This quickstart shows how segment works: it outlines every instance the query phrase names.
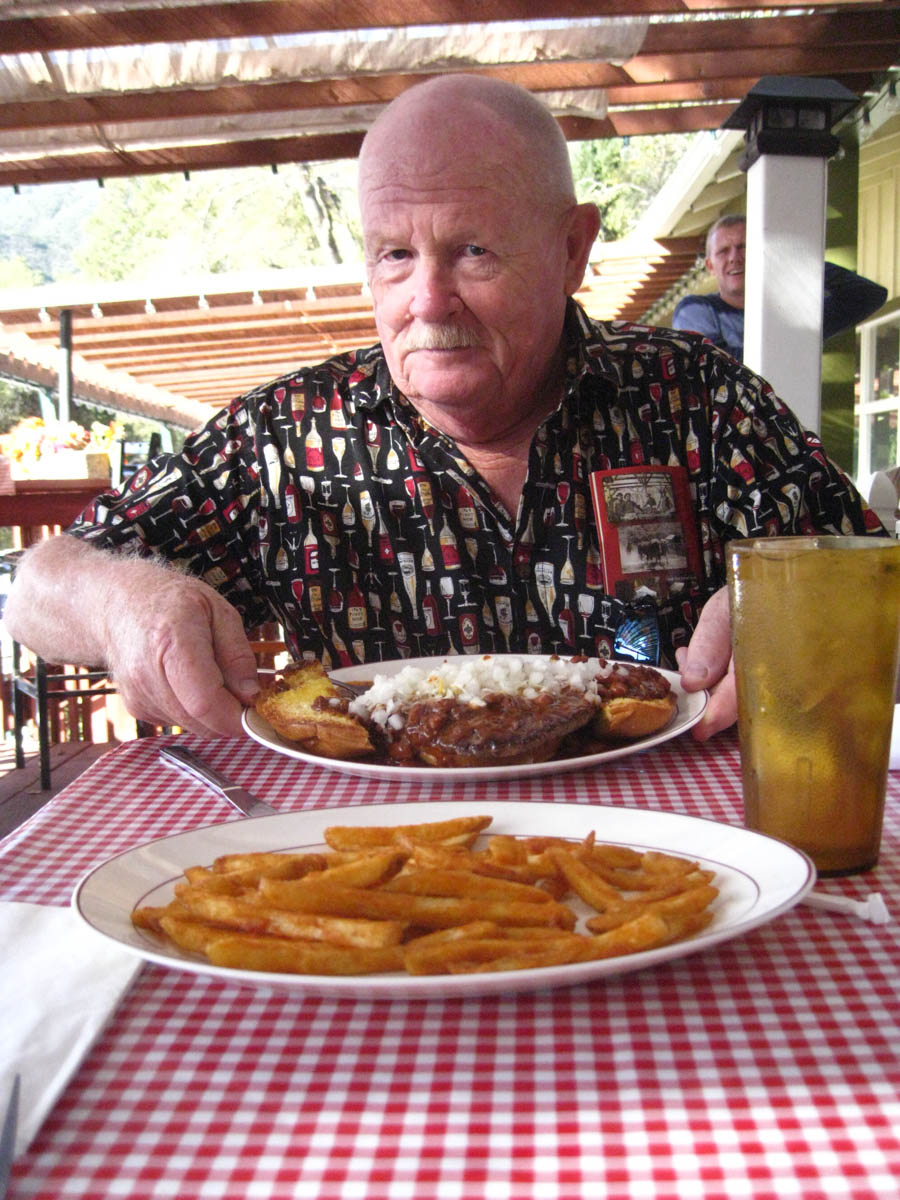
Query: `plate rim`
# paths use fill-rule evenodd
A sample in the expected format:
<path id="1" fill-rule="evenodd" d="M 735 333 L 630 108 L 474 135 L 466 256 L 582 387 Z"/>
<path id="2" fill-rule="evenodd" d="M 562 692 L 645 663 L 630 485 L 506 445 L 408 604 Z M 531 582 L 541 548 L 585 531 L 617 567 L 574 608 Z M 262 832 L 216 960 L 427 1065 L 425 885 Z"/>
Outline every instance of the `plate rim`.
<path id="1" fill-rule="evenodd" d="M 708 689 L 688 693 L 681 685 L 679 672 L 659 667 L 653 667 L 669 681 L 678 700 L 678 710 L 666 727 L 656 733 L 595 754 L 549 760 L 543 763 L 441 768 L 373 763 L 364 759 L 348 760 L 333 759 L 306 751 L 280 737 L 266 720 L 250 706 L 242 711 L 242 726 L 246 734 L 259 744 L 279 754 L 344 774 L 367 778 L 421 783 L 444 782 L 468 782 L 509 779 L 589 769 L 646 751 L 684 734 L 700 721 L 709 702 Z M 390 666 L 392 675 L 406 667 L 450 661 L 466 662 L 478 657 L 531 657 L 544 660 L 558 655 L 492 654 L 488 655 L 440 655 L 388 660 L 335 669 L 329 673 L 337 679 L 358 677 L 361 672 Z"/>
<path id="2" fill-rule="evenodd" d="M 746 828 L 710 818 L 668 810 L 560 801 L 496 800 L 445 800 L 360 804 L 292 811 L 198 826 L 138 844 L 91 867 L 75 885 L 70 904 L 78 918 L 97 933 L 146 962 L 234 984 L 304 992 L 323 997 L 374 1000 L 427 1000 L 474 997 L 571 985 L 620 976 L 703 951 L 743 935 L 781 915 L 800 903 L 816 882 L 816 870 L 809 856 L 790 844 Z M 767 906 L 761 881 L 734 860 L 725 863 L 696 852 L 692 857 L 752 881 L 758 895 L 749 911 L 739 920 L 708 929 L 690 938 L 653 950 L 587 962 L 514 971 L 463 975 L 410 976 L 402 973 L 350 976 L 294 975 L 219 967 L 177 950 L 126 940 L 115 933 L 116 921 L 138 939 L 130 924 L 130 912 L 150 892 L 172 884 L 179 874 L 156 878 L 152 886 L 130 895 L 131 909 L 118 908 L 113 923 L 89 914 L 91 903 L 110 904 L 94 893 L 98 882 L 132 856 L 153 857 L 165 844 L 221 833 L 230 842 L 250 821 L 259 833 L 261 823 L 298 824 L 297 837 L 311 838 L 330 824 L 397 824 L 416 819 L 436 819 L 479 813 L 512 820 L 527 815 L 550 815 L 557 819 L 562 811 L 577 822 L 583 817 L 582 831 L 567 836 L 582 836 L 606 820 L 631 826 L 696 830 L 716 828 L 719 838 L 770 850 L 758 860 L 770 870 L 774 850 L 780 858 L 777 877 L 781 883 L 785 863 L 792 864 L 798 874 L 782 897 Z M 603 837 L 607 840 L 685 854 L 687 847 L 666 845 L 665 838 Z M 197 856 L 189 851 L 183 864 L 170 863 L 172 871 L 193 864 Z M 321 845 L 321 838 L 298 845 Z"/>

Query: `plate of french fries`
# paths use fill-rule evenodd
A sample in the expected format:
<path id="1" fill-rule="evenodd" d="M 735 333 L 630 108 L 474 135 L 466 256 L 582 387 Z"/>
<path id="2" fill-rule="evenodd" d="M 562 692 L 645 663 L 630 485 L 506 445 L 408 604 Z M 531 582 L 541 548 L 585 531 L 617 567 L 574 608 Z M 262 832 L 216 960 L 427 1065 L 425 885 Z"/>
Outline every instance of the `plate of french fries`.
<path id="1" fill-rule="evenodd" d="M 73 908 L 90 927 L 148 961 L 243 984 L 285 987 L 325 996 L 400 999 L 470 996 L 583 983 L 657 965 L 739 936 L 797 905 L 815 881 L 815 869 L 807 856 L 784 843 L 742 828 L 676 813 L 568 803 L 451 801 L 384 804 L 280 814 L 202 827 L 137 846 L 91 870 L 73 892 Z"/>

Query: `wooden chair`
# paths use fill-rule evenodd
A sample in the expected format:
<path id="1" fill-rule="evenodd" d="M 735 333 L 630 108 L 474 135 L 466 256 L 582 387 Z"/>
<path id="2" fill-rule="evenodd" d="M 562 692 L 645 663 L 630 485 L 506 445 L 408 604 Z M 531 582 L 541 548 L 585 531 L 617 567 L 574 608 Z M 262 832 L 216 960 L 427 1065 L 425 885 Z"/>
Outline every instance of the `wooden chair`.
<path id="1" fill-rule="evenodd" d="M 18 769 L 25 768 L 24 731 L 32 711 L 37 724 L 41 790 L 51 789 L 51 747 L 63 740 L 94 742 L 93 721 L 99 698 L 117 693 L 107 671 L 46 663 L 40 656 L 28 655 L 28 663 L 18 642 L 12 642 L 12 673 L 11 677 L 15 765 Z M 141 721 L 135 721 L 137 737 L 151 736 L 158 731 L 158 726 Z M 68 736 L 63 739 L 64 729 Z"/>
<path id="2" fill-rule="evenodd" d="M 31 715 L 37 724 L 41 788 L 48 791 L 51 786 L 51 747 L 61 741 L 65 732 L 68 740 L 94 741 L 92 721 L 100 699 L 115 694 L 117 689 L 105 670 L 46 663 L 43 659 L 24 650 L 17 642 L 13 642 L 10 685 L 16 768 L 25 767 L 24 732 Z M 251 645 L 256 653 L 261 672 L 275 674 L 287 653 L 279 625 L 268 625 L 253 631 Z M 165 727 L 135 720 L 137 737 L 152 736 Z"/>

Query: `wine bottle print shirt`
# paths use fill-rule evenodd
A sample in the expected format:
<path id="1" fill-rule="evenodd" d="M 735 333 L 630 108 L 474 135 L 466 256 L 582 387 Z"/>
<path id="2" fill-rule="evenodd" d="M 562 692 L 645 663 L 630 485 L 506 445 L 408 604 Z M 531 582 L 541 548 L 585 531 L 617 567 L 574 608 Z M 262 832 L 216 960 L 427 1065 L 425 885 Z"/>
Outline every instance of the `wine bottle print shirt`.
<path id="1" fill-rule="evenodd" d="M 135 474 L 121 491 L 100 494 L 68 531 L 102 546 L 135 548 L 169 559 L 213 586 L 239 610 L 247 628 L 277 620 L 295 657 L 317 657 L 329 667 L 422 655 L 519 652 L 602 655 L 612 652 L 617 630 L 636 613 L 630 602 L 606 593 L 588 479 L 593 470 L 652 464 L 677 465 L 686 470 L 702 553 L 701 577 L 656 603 L 663 666 L 674 667 L 674 649 L 688 641 L 704 601 L 725 582 L 723 548 L 730 538 L 820 531 L 842 534 L 883 531 L 847 479 L 762 380 L 695 335 L 621 323 L 594 323 L 571 301 L 564 330 L 568 352 L 564 399 L 534 436 L 519 509 L 511 518 L 451 440 L 427 424 L 393 385 L 379 345 L 283 377 L 236 400 L 186 439 L 182 452 L 158 457 Z"/>

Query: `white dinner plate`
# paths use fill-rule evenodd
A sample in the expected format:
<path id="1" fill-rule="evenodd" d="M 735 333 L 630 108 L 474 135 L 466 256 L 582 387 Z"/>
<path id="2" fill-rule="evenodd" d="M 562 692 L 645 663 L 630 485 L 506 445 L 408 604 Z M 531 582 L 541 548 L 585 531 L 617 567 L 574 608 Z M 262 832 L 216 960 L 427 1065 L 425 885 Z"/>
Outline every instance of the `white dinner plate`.
<path id="1" fill-rule="evenodd" d="M 72 907 L 90 927 L 148 961 L 245 984 L 277 986 L 321 995 L 371 999 L 439 999 L 562 986 L 622 974 L 694 953 L 745 933 L 783 913 L 799 902 L 815 882 L 815 868 L 807 856 L 786 844 L 743 828 L 675 813 L 582 804 L 449 801 L 445 802 L 374 805 L 281 814 L 212 825 L 150 842 L 116 856 L 88 873 L 74 891 Z M 324 830 L 331 825 L 391 825 L 446 820 L 476 813 L 493 817 L 487 835 L 554 836 L 580 840 L 594 829 L 599 841 L 684 855 L 715 871 L 719 894 L 713 904 L 714 921 L 699 935 L 659 949 L 604 960 L 527 970 L 452 976 L 410 976 L 400 973 L 345 977 L 276 974 L 215 967 L 199 957 L 163 944 L 160 939 L 131 925 L 130 914 L 136 906 L 168 904 L 186 866 L 211 864 L 218 855 L 237 852 L 318 850 L 324 847 Z M 566 901 L 584 915 L 588 911 L 570 899 Z"/>
<path id="2" fill-rule="evenodd" d="M 608 761 L 641 752 L 680 735 L 697 723 L 705 710 L 708 700 L 707 691 L 690 693 L 683 691 L 678 673 L 658 669 L 670 682 L 678 703 L 677 711 L 668 725 L 658 733 L 598 752 L 569 758 L 557 758 L 537 764 L 493 765 L 472 767 L 434 768 L 423 765 L 395 765 L 357 760 L 339 760 L 311 753 L 283 738 L 253 709 L 244 709 L 243 728 L 254 740 L 287 756 L 352 775 L 374 778 L 421 781 L 424 773 L 429 780 L 466 782 L 553 774 L 600 765 Z M 336 680 L 356 681 L 373 679 L 375 674 L 392 675 L 409 666 L 431 669 L 445 662 L 468 662 L 470 656 L 451 656 L 410 658 L 335 670 L 330 673 Z"/>

